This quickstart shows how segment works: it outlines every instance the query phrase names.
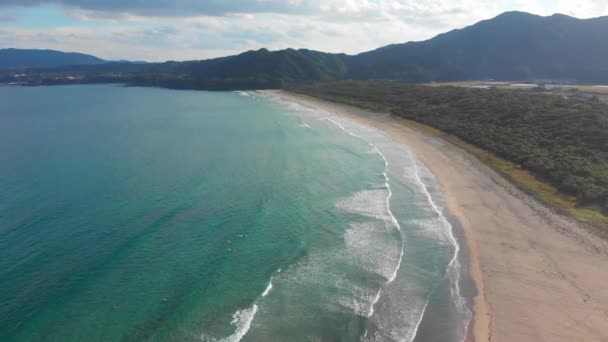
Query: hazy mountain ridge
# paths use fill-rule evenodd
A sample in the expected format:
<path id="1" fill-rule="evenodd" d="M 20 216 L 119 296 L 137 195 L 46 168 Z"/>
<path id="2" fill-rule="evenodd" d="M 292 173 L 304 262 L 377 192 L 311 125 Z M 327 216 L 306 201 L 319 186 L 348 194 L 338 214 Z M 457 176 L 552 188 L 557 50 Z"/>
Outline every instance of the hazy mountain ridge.
<path id="1" fill-rule="evenodd" d="M 357 55 L 352 59 L 350 77 L 358 79 L 380 78 L 415 82 L 496 79 L 504 80 L 543 79 L 577 80 L 591 82 L 608 81 L 608 47 L 605 43 L 608 39 L 608 16 L 584 20 L 558 14 L 547 17 L 543 17 L 521 12 L 506 12 L 492 19 L 483 21 L 462 29 L 453 30 L 426 41 L 392 45 Z"/>
<path id="2" fill-rule="evenodd" d="M 357 55 L 335 54 L 303 49 L 272 51 L 265 49 L 244 52 L 238 55 L 205 60 L 143 64 L 123 63 L 110 63 L 90 65 L 65 66 L 52 70 L 35 70 L 37 74 L 54 73 L 77 73 L 84 80 L 127 82 L 135 84 L 198 89 L 247 89 L 280 88 L 286 85 L 348 79 L 376 79 L 412 82 L 452 81 L 493 79 L 510 81 L 517 80 L 550 80 L 592 83 L 608 83 L 608 29 L 608 17 L 580 19 L 558 14 L 544 17 L 522 12 L 506 12 L 494 18 L 460 29 L 452 30 L 425 41 L 391 45 Z M 55 82 L 47 78 L 39 82 Z"/>
<path id="3" fill-rule="evenodd" d="M 304 82 L 326 81 L 344 78 L 347 74 L 348 68 L 344 60 L 346 55 L 338 54 L 332 54 L 303 49 L 296 50 L 290 49 L 275 51 L 270 51 L 266 49 L 262 49 L 255 51 L 248 51 L 238 55 L 199 61 L 177 62 L 168 62 L 157 65 L 148 70 L 157 73 L 147 76 L 155 80 L 159 72 L 161 77 L 172 78 L 166 75 L 172 75 L 176 79 L 181 79 L 194 83 L 208 82 L 216 84 L 225 84 L 229 87 L 230 83 L 248 84 L 250 88 L 279 88 L 289 84 Z"/>
<path id="4" fill-rule="evenodd" d="M 0 49 L 0 69 L 42 68 L 50 68 L 74 65 L 105 63 L 104 60 L 94 56 L 81 53 L 71 52 L 64 52 L 53 50 L 19 49 L 7 48 L 9 49 Z"/>

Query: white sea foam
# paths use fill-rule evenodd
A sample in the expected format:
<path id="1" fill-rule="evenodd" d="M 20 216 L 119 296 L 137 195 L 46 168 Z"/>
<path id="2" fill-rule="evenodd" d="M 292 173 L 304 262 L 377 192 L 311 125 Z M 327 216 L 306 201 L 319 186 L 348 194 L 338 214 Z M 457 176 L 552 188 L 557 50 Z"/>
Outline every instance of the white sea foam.
<path id="1" fill-rule="evenodd" d="M 234 314 L 231 323 L 233 325 L 236 327 L 235 333 L 228 337 L 219 341 L 226 342 L 235 342 L 239 341 L 246 335 L 250 328 L 254 318 L 258 310 L 257 304 L 253 304 L 252 306 L 246 309 L 238 311 Z"/>
<path id="2" fill-rule="evenodd" d="M 332 123 L 348 134 L 364 141 L 380 156 L 384 163 L 385 168 L 382 174 L 384 179 L 385 191 L 385 195 L 382 201 L 378 201 L 379 197 L 375 196 L 378 190 L 370 190 L 363 192 L 357 193 L 350 201 L 339 203 L 342 208 L 346 207 L 354 212 L 383 220 L 388 228 L 389 225 L 400 232 L 401 228 L 399 222 L 393 214 L 390 207 L 390 201 L 393 194 L 390 185 L 390 181 L 388 175 L 389 167 L 389 163 L 386 157 L 375 144 L 358 134 L 354 133 L 339 122 L 337 118 L 328 117 L 328 121 Z M 404 251 L 404 242 L 402 237 L 400 238 L 399 256 L 393 269 L 384 286 L 393 282 L 396 278 L 402 262 Z M 375 295 L 370 300 L 367 317 L 371 317 L 374 313 L 374 307 L 379 300 L 382 292 L 382 287 L 380 287 Z M 361 197 L 362 193 L 366 194 Z"/>
<path id="3" fill-rule="evenodd" d="M 390 201 L 393 194 L 390 186 L 388 174 L 387 174 L 389 166 L 388 161 L 384 155 L 380 150 L 376 148 L 379 154 L 384 161 L 385 165 L 385 170 L 383 174 L 386 181 L 385 183 L 388 191 L 388 195 L 386 198 L 386 209 L 392 222 L 399 231 L 401 231 L 401 227 L 398 221 L 391 211 L 390 206 Z M 401 241 L 400 255 L 398 260 L 398 264 L 397 264 L 393 273 L 389 279 L 387 283 L 392 283 L 395 279 L 400 268 L 403 257 L 404 252 L 404 248 L 403 237 Z"/>
<path id="4" fill-rule="evenodd" d="M 451 293 L 456 307 L 461 314 L 465 315 L 467 319 L 464 330 L 463 339 L 466 338 L 466 330 L 471 317 L 471 313 L 466 304 L 464 297 L 461 292 L 460 285 L 461 267 L 462 267 L 458 258 L 461 248 L 454 234 L 454 228 L 443 213 L 443 211 L 437 204 L 431 195 L 426 184 L 422 180 L 419 170 L 418 162 L 409 148 L 408 153 L 413 163 L 415 172 L 414 175 L 421 189 L 426 196 L 428 202 L 439 218 L 444 227 L 447 227 L 446 231 L 450 242 L 454 246 L 454 251 L 451 259 L 448 265 L 448 274 L 452 282 L 452 286 Z"/>
<path id="5" fill-rule="evenodd" d="M 376 322 L 378 330 L 377 330 L 371 335 L 366 332 L 362 338 L 362 341 L 368 341 L 381 342 L 389 340 L 390 341 L 412 341 L 416 338 L 419 326 L 424 316 L 424 314 L 428 305 L 428 300 L 423 299 L 419 311 L 411 311 L 405 318 L 402 314 L 395 313 L 396 317 L 402 319 L 389 326 L 382 325 L 382 322 Z"/>
<path id="6" fill-rule="evenodd" d="M 356 193 L 352 197 L 339 201 L 336 205 L 337 207 L 345 211 L 384 221 L 391 221 L 390 214 L 386 209 L 385 204 L 386 197 L 388 196 L 388 190 L 385 186 L 381 188 L 366 190 Z"/>
<path id="7" fill-rule="evenodd" d="M 374 308 L 375 304 L 379 301 L 382 290 L 380 289 L 379 289 L 376 294 L 373 298 L 369 307 L 369 310 L 367 314 L 367 317 L 371 317 L 374 313 Z"/>
<path id="8" fill-rule="evenodd" d="M 236 311 L 233 315 L 230 324 L 234 326 L 235 330 L 233 334 L 224 338 L 215 338 L 207 336 L 203 333 L 200 337 L 201 341 L 206 342 L 238 342 L 247 334 L 258 310 L 258 304 L 259 300 L 269 295 L 273 288 L 272 277 L 271 277 L 270 281 L 258 300 L 248 308 Z M 281 272 L 280 268 L 277 273 Z"/>
<path id="9" fill-rule="evenodd" d="M 303 119 L 302 117 L 298 115 L 298 118 L 297 118 L 299 122 L 298 127 L 303 128 L 311 128 Z"/>
<path id="10" fill-rule="evenodd" d="M 390 204 L 393 195 L 388 175 L 389 167 L 388 159 L 375 144 L 371 142 L 371 138 L 382 138 L 382 134 L 370 129 L 364 129 L 365 138 L 347 128 L 340 118 L 331 116 L 328 112 L 323 114 L 327 115 L 318 119 L 327 121 L 333 124 L 349 135 L 367 142 L 370 147 L 370 153 L 378 154 L 384 163 L 385 169 L 381 174 L 382 178 L 382 185 L 376 186 L 372 189 L 360 192 L 348 199 L 339 202 L 336 206 L 347 211 L 383 221 L 385 225 L 380 225 L 386 231 L 390 231 L 391 227 L 393 231 L 400 232 L 401 228 L 398 221 L 391 211 Z M 351 308 L 354 313 L 370 317 L 375 313 L 374 307 L 381 298 L 383 288 L 393 282 L 396 278 L 400 268 L 404 252 L 404 244 L 402 237 L 398 251 L 398 256 L 392 260 L 386 257 L 388 249 L 384 248 L 384 267 L 379 267 L 380 263 L 368 260 L 359 259 L 360 266 L 376 264 L 375 271 L 386 279 L 384 285 L 374 290 L 362 288 L 350 289 L 351 296 L 339 300 L 342 306 Z M 370 256 L 369 250 L 361 249 L 362 235 L 371 232 L 362 233 L 357 225 L 351 225 L 351 229 L 345 233 L 345 243 L 354 247 L 353 251 L 360 250 L 369 260 Z M 387 260 L 393 265 L 387 273 L 386 269 Z M 407 333 L 412 336 L 416 336 L 416 331 Z M 416 317 L 415 321 L 419 321 L 422 317 Z M 375 225 L 376 231 L 379 226 Z M 365 127 L 360 125 L 359 129 Z"/>
<path id="11" fill-rule="evenodd" d="M 258 310 L 257 304 L 253 304 L 252 306 L 242 310 L 237 311 L 232 315 L 231 325 L 235 326 L 235 330 L 233 334 L 227 337 L 218 339 L 211 337 L 209 337 L 204 334 L 201 335 L 200 339 L 204 342 L 238 342 L 246 335 L 250 328 L 253 320 Z"/>
<path id="12" fill-rule="evenodd" d="M 453 228 L 434 199 L 420 174 L 420 170 L 418 163 L 411 150 L 407 149 L 409 157 L 409 163 L 411 167 L 414 180 L 419 187 L 432 211 L 437 215 L 438 222 L 432 226 L 433 233 L 442 240 L 446 238 L 453 247 L 454 251 L 448 265 L 448 272 L 451 282 L 453 299 L 456 306 L 459 311 L 466 316 L 470 318 L 470 312 L 462 295 L 460 289 L 460 276 L 461 266 L 458 258 L 460 251 L 460 246 L 454 235 Z M 344 124 L 338 122 L 338 118 L 328 118 L 328 121 L 336 125 L 350 135 L 365 140 L 378 153 L 385 163 L 385 171 L 383 175 L 386 179 L 386 187 L 388 191 L 388 196 L 386 196 L 386 207 L 389 215 L 383 219 L 389 218 L 398 229 L 400 229 L 399 223 L 390 210 L 390 201 L 392 196 L 392 192 L 387 174 L 389 167 L 388 159 L 376 145 L 358 134 L 347 129 Z M 425 299 L 417 317 L 411 317 L 412 326 L 406 333 L 400 331 L 401 334 L 398 340 L 407 341 L 412 341 L 416 336 L 421 322 L 428 306 L 428 299 Z M 377 204 L 372 201 L 369 203 L 368 209 L 361 209 L 360 202 L 356 197 L 349 202 L 341 202 L 341 206 L 348 204 L 359 213 L 373 215 L 369 213 L 379 213 Z M 380 288 L 377 293 L 371 300 L 367 316 L 370 317 L 374 314 L 374 307 L 380 299 L 382 288 Z M 396 279 L 403 257 L 403 243 L 398 263 L 386 284 L 390 284 Z M 469 326 L 467 321 L 464 326 Z"/>
<path id="13" fill-rule="evenodd" d="M 376 287 L 371 287 L 349 281 L 345 279 L 341 279 L 341 282 L 338 283 L 341 290 L 343 290 L 336 298 L 336 304 L 340 307 L 360 316 L 368 317 L 373 310 L 370 306 L 370 303 L 374 301 L 378 295 L 379 289 Z"/>
<path id="14" fill-rule="evenodd" d="M 250 94 L 246 92 L 242 91 L 236 91 L 234 92 L 240 96 L 246 97 L 250 96 Z"/>
<path id="15" fill-rule="evenodd" d="M 266 297 L 271 291 L 273 287 L 272 281 L 272 277 L 268 284 L 266 288 L 262 294 L 261 297 Z"/>
<path id="16" fill-rule="evenodd" d="M 398 264 L 400 256 L 400 250 L 395 242 L 394 235 L 388 233 L 384 222 L 373 221 L 371 222 L 355 223 L 351 224 L 351 228 L 347 230 L 344 237 L 347 248 L 347 254 L 352 260 L 356 260 L 359 266 L 369 272 L 378 274 L 387 281 L 393 278 L 395 273 L 395 264 Z"/>
<path id="17" fill-rule="evenodd" d="M 447 273 L 451 283 L 453 300 L 457 308 L 466 315 L 471 316 L 460 290 L 460 272 L 461 266 L 459 260 L 460 246 L 454 235 L 454 229 L 443 213 L 440 200 L 433 197 L 429 186 L 434 187 L 434 178 L 417 160 L 411 151 L 404 146 L 396 143 L 386 136 L 383 132 L 331 114 L 292 103 L 288 106 L 293 110 L 308 114 L 319 120 L 328 121 L 349 135 L 365 141 L 370 146 L 369 153 L 377 153 L 384 162 L 385 170 L 380 175 L 379 184 L 372 184 L 370 189 L 357 193 L 351 197 L 340 201 L 337 205 L 340 209 L 370 218 L 368 222 L 352 224 L 345 234 L 345 241 L 347 248 L 346 257 L 353 260 L 364 269 L 379 275 L 386 279 L 385 284 L 374 289 L 348 279 L 336 278 L 336 286 L 351 294 L 339 296 L 338 301 L 340 306 L 373 320 L 378 329 L 366 336 L 365 340 L 378 341 L 387 339 L 410 342 L 414 340 L 427 308 L 429 292 L 425 287 L 418 288 L 408 280 L 400 277 L 397 286 L 388 286 L 397 280 L 404 253 L 404 241 L 401 237 L 399 252 L 391 255 L 391 248 L 381 242 L 389 243 L 388 232 L 403 234 L 399 222 L 391 211 L 392 181 L 409 188 L 417 194 L 422 216 L 408 220 L 408 224 L 421 229 L 420 233 L 441 243 L 447 248 L 454 249 L 447 267 Z M 305 276 L 313 265 L 309 265 L 307 269 L 302 269 L 301 280 L 311 281 Z M 375 305 L 380 302 L 382 314 L 375 318 Z M 382 300 L 383 290 L 392 295 L 390 301 Z M 395 180 L 389 179 L 389 173 L 394 176 Z M 431 276 L 420 273 L 421 278 Z M 378 256 L 385 256 L 384 261 Z"/>

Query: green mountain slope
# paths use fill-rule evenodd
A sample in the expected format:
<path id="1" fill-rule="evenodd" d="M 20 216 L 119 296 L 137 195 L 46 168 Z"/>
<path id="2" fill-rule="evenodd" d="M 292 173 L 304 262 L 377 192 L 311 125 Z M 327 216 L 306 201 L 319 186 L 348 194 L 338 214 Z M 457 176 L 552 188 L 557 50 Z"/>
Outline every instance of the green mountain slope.
<path id="1" fill-rule="evenodd" d="M 506 80 L 547 79 L 599 83 L 608 82 L 608 17 L 603 17 L 583 20 L 563 15 L 543 17 L 521 12 L 507 12 L 495 18 L 458 30 L 454 30 L 426 41 L 394 45 L 389 46 L 355 56 L 349 60 L 350 77 L 358 79 L 389 79 L 413 82 L 472 80 L 491 79 Z"/>
<path id="2" fill-rule="evenodd" d="M 15 49 L 0 49 L 0 70 L 5 69 L 41 68 L 49 68 L 73 65 L 103 63 L 103 60 L 94 56 L 78 53 L 70 53 L 51 50 Z"/>
<path id="3" fill-rule="evenodd" d="M 415 83 L 435 81 L 490 80 L 550 80 L 586 83 L 608 83 L 608 17 L 581 20 L 563 15 L 543 17 L 521 12 L 507 12 L 492 19 L 461 29 L 448 32 L 426 41 L 392 45 L 353 56 L 300 49 L 289 49 L 277 51 L 258 50 L 227 57 L 194 61 L 141 64 L 131 63 L 109 63 L 71 66 L 44 70 L 31 70 L 31 74 L 40 76 L 29 83 L 36 84 L 63 83 L 56 74 L 67 74 L 82 82 L 112 81 L 143 85 L 198 89 L 248 89 L 281 88 L 289 85 L 348 79 L 370 80 L 375 79 Z M 0 81 L 10 79 L 0 73 Z M 81 64 L 91 60 L 85 59 L 73 64 Z"/>
<path id="4" fill-rule="evenodd" d="M 345 55 L 337 55 L 302 49 L 298 50 L 290 49 L 272 52 L 265 49 L 250 51 L 235 56 L 199 61 L 177 62 L 169 62 L 152 66 L 144 73 L 136 76 L 134 83 L 140 85 L 160 85 L 178 88 L 209 89 L 244 89 L 281 88 L 290 84 L 342 79 L 346 76 L 347 69 L 343 59 Z"/>

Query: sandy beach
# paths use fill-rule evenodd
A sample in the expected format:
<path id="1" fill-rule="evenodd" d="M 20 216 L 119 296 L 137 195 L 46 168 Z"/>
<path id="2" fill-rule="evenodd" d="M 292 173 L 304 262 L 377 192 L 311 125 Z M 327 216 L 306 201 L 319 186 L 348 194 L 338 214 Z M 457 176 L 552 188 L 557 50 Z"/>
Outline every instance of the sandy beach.
<path id="1" fill-rule="evenodd" d="M 382 130 L 398 142 L 411 148 L 422 162 L 434 173 L 442 188 L 449 210 L 462 224 L 470 258 L 469 269 L 478 289 L 478 294 L 474 299 L 474 320 L 470 338 L 478 342 L 487 341 L 608 341 L 608 244 L 569 219 L 556 213 L 525 194 L 469 154 L 439 138 L 428 135 L 406 125 L 405 121 L 386 114 L 374 113 L 347 106 L 280 91 L 271 91 L 274 95 L 337 115 L 347 117 Z"/>

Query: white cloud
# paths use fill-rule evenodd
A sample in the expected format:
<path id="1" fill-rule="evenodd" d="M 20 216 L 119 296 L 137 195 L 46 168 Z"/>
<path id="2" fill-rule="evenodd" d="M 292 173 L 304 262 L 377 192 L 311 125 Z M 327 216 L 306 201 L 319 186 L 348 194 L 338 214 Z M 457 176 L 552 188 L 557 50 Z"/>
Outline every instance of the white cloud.
<path id="1" fill-rule="evenodd" d="M 264 47 L 272 49 L 292 48 L 306 48 L 331 52 L 357 53 L 393 43 L 427 39 L 445 31 L 466 26 L 509 10 L 518 10 L 547 15 L 559 12 L 584 18 L 608 14 L 608 0 L 573 1 L 565 0 L 552 1 L 496 0 L 491 2 L 468 0 L 297 0 L 206 1 L 184 0 L 180 1 L 158 0 L 135 1 L 117 0 L 94 1 L 62 0 L 67 14 L 83 22 L 87 22 L 86 26 L 56 27 L 44 30 L 24 27 L 9 27 L 12 23 L 5 23 L 0 41 L 4 47 L 50 48 L 91 53 L 110 59 L 143 59 L 157 61 L 170 59 L 183 60 L 216 57 Z M 0 0 L 0 5 L 33 5 L 47 1 L 41 0 Z"/>

